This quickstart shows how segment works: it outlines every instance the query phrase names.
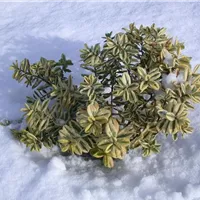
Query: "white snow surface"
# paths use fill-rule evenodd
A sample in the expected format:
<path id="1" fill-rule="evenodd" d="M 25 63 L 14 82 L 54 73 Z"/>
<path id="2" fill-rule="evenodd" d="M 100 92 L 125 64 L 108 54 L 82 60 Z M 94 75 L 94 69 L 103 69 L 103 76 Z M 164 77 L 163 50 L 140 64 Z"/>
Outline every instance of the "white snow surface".
<path id="1" fill-rule="evenodd" d="M 173 142 L 171 138 L 160 137 L 160 141 L 163 145 L 159 155 L 153 155 L 147 158 L 142 158 L 139 150 L 130 152 L 123 161 L 117 161 L 113 169 L 107 169 L 103 167 L 101 161 L 94 161 L 75 156 L 62 157 L 56 148 L 51 151 L 42 148 L 42 153 L 31 152 L 13 138 L 9 130 L 13 125 L 9 127 L 0 127 L 0 200 L 96 200 L 100 199 L 131 200 L 200 200 L 200 135 L 199 131 L 200 117 L 200 106 L 196 106 L 195 111 L 191 113 L 190 117 L 195 128 L 194 133 L 184 139 L 180 138 L 177 142 Z M 101 37 L 106 33 L 111 31 L 115 33 L 121 31 L 121 27 L 127 27 L 129 23 L 134 22 L 138 25 L 142 24 L 147 25 L 154 23 L 158 26 L 165 26 L 170 36 L 176 36 L 181 41 L 185 42 L 186 49 L 184 53 L 193 57 L 192 64 L 200 63 L 200 3 L 160 3 L 156 2 L 146 3 L 129 2 L 129 3 L 72 2 L 32 3 L 12 3 L 0 3 L 0 85 L 0 120 L 4 119 L 17 120 L 22 114 L 19 110 L 24 104 L 26 95 L 31 94 L 31 90 L 16 82 L 11 78 L 12 72 L 8 70 L 9 65 L 16 59 L 21 60 L 26 57 L 35 63 L 41 56 L 51 59 L 59 59 L 62 52 L 74 61 L 73 72 L 74 80 L 77 84 L 81 79 L 80 73 L 84 71 L 79 68 L 79 49 L 83 48 L 85 41 L 90 45 L 102 41 Z"/>

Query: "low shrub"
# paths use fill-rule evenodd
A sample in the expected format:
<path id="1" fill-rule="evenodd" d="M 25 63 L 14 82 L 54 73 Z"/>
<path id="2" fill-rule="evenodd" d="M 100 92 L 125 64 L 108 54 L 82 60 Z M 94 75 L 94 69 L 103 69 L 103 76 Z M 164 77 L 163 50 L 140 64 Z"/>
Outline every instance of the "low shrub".
<path id="1" fill-rule="evenodd" d="M 85 44 L 85 48 L 81 50 L 81 67 L 90 72 L 83 75 L 84 81 L 78 85 L 73 84 L 71 75 L 65 76 L 71 72 L 69 66 L 73 64 L 63 54 L 58 62 L 41 58 L 39 62 L 32 64 L 25 58 L 21 63 L 15 62 L 10 68 L 14 70 L 13 78 L 29 86 L 34 90 L 33 95 L 28 97 L 25 106 L 22 110 L 28 126 L 21 130 L 12 130 L 13 134 L 31 150 L 39 151 L 43 145 L 49 149 L 55 145 L 59 146 L 62 152 L 68 152 L 79 155 L 87 154 L 93 157 L 102 159 L 105 166 L 110 168 L 114 167 L 114 159 L 123 159 L 128 150 L 140 147 L 144 156 L 159 152 L 160 146 L 156 139 L 159 134 L 171 135 L 174 140 L 193 131 L 188 115 L 194 103 L 200 103 L 200 75 L 198 71 L 200 64 L 192 70 L 190 62 L 191 58 L 180 53 L 184 48 L 184 44 L 168 36 L 165 32 L 165 28 L 156 28 L 154 24 L 150 27 L 141 26 L 137 28 L 134 24 L 130 24 L 128 29 L 124 28 L 122 32 L 116 34 L 108 33 L 103 38 L 102 45 L 96 44 L 90 47 Z"/>

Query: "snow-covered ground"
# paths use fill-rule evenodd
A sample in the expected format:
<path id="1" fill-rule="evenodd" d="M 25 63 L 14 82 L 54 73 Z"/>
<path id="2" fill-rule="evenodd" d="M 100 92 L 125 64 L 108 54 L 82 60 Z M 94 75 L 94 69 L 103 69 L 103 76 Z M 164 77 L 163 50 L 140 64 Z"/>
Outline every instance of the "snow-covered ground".
<path id="1" fill-rule="evenodd" d="M 59 155 L 55 148 L 52 152 L 44 150 L 40 153 L 31 153 L 22 145 L 13 139 L 8 127 L 0 127 L 0 200 L 96 200 L 100 199 L 133 200 L 200 200 L 200 134 L 199 130 L 200 120 L 200 106 L 196 106 L 196 111 L 192 112 L 190 117 L 195 130 L 193 134 L 175 143 L 170 138 L 163 140 L 161 153 L 144 159 L 139 151 L 135 151 L 126 156 L 125 160 L 117 162 L 114 169 L 105 169 L 99 161 L 88 161 L 76 156 L 63 157 Z M 104 33 L 112 31 L 117 32 L 130 23 L 149 25 L 153 23 L 167 28 L 170 35 L 178 37 L 180 41 L 184 41 L 186 46 L 185 53 L 193 57 L 192 64 L 200 63 L 200 3 L 194 3 L 95 3 L 71 2 L 37 3 L 0 3 L 0 120 L 5 119 L 14 120 L 20 118 L 21 114 L 19 110 L 24 104 L 26 95 L 30 94 L 31 90 L 20 85 L 11 78 L 12 72 L 8 70 L 9 65 L 16 59 L 28 58 L 33 62 L 39 60 L 40 56 L 50 59 L 58 59 L 63 52 L 74 61 L 73 73 L 75 83 L 80 82 L 80 73 L 84 72 L 79 68 L 79 51 L 85 42 L 92 44 L 99 42 Z"/>

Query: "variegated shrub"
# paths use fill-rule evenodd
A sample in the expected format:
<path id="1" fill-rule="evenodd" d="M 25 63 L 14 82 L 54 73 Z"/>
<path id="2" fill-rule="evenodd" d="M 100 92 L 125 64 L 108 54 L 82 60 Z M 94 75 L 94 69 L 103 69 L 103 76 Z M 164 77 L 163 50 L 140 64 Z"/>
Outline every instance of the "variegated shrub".
<path id="1" fill-rule="evenodd" d="M 73 63 L 63 55 L 58 62 L 42 58 L 38 63 L 30 64 L 27 59 L 23 60 L 20 64 L 14 62 L 11 67 L 14 71 L 13 78 L 20 82 L 23 81 L 27 86 L 31 86 L 34 90 L 33 97 L 28 97 L 23 111 L 27 124 L 27 128 L 22 130 L 12 130 L 15 136 L 33 150 L 39 150 L 43 146 L 50 148 L 54 145 L 58 145 L 63 152 L 68 152 L 79 155 L 87 154 L 93 157 L 102 159 L 105 166 L 110 168 L 114 166 L 114 160 L 119 159 L 123 159 L 129 150 L 141 147 L 143 156 L 159 152 L 160 146 L 157 141 L 157 136 L 160 134 L 171 135 L 175 141 L 181 136 L 187 135 L 193 131 L 188 115 L 194 103 L 200 103 L 200 74 L 198 71 L 200 64 L 192 68 L 190 62 L 191 58 L 181 53 L 184 48 L 184 44 L 168 36 L 165 32 L 165 28 L 158 28 L 153 25 L 149 27 L 140 26 L 138 29 L 134 24 L 130 24 L 128 29 L 124 27 L 124 31 L 116 34 L 108 33 L 103 38 L 103 45 L 97 44 L 90 47 L 85 44 L 85 48 L 81 50 L 81 58 L 82 62 L 81 67 L 89 71 L 89 74 L 83 75 L 84 79 L 79 86 L 73 85 L 71 76 L 67 77 L 63 75 L 70 72 L 67 66 Z"/>

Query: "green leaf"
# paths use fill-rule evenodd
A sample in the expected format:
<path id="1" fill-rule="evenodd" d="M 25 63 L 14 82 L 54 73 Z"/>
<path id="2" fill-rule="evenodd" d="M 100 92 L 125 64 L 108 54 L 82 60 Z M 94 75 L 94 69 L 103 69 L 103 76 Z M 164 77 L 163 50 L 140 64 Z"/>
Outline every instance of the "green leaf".
<path id="1" fill-rule="evenodd" d="M 114 162 L 112 157 L 107 155 L 103 157 L 103 161 L 104 165 L 105 166 L 109 168 L 113 168 L 114 166 Z"/>
<path id="2" fill-rule="evenodd" d="M 146 70 L 145 69 L 141 67 L 137 67 L 138 74 L 144 79 L 147 74 Z"/>
<path id="3" fill-rule="evenodd" d="M 169 121 L 174 121 L 175 120 L 175 116 L 174 113 L 170 112 L 167 112 L 166 117 Z"/>
<path id="4" fill-rule="evenodd" d="M 138 101 L 138 98 L 135 92 L 131 90 L 128 90 L 129 95 L 129 99 L 128 100 L 132 103 L 134 103 Z"/>
<path id="5" fill-rule="evenodd" d="M 111 138 L 107 138 L 106 137 L 99 139 L 99 140 L 97 144 L 98 148 L 102 149 L 105 153 L 109 153 L 111 150 L 112 145 L 113 147 L 113 142 Z"/>
<path id="6" fill-rule="evenodd" d="M 122 81 L 124 85 L 124 86 L 128 86 L 131 85 L 131 79 L 128 73 L 126 72 L 124 73 L 123 73 L 122 77 Z"/>
<path id="7" fill-rule="evenodd" d="M 102 158 L 105 154 L 103 151 L 97 148 L 94 148 L 90 150 L 90 153 L 93 157 L 98 158 Z"/>
<path id="8" fill-rule="evenodd" d="M 112 157 L 112 158 L 119 159 L 123 159 L 126 154 L 126 148 L 125 147 L 121 147 L 120 149 L 115 146 L 113 146 L 110 154 Z"/>
<path id="9" fill-rule="evenodd" d="M 95 120 L 95 116 L 96 116 L 99 110 L 99 106 L 98 103 L 95 102 L 93 103 L 89 105 L 88 104 L 87 111 L 89 116 L 94 120 Z"/>
<path id="10" fill-rule="evenodd" d="M 111 111 L 107 109 L 103 108 L 101 108 L 97 114 L 97 117 L 96 115 L 95 120 L 99 121 L 100 123 L 105 124 L 108 120 L 111 114 Z"/>
<path id="11" fill-rule="evenodd" d="M 141 92 L 142 92 L 148 88 L 148 84 L 144 81 L 142 81 L 140 85 L 140 88 Z"/>
<path id="12" fill-rule="evenodd" d="M 154 81 L 149 81 L 149 83 L 148 83 L 151 88 L 155 90 L 159 90 L 160 88 L 160 86 L 158 82 Z"/>
<path id="13" fill-rule="evenodd" d="M 164 34 L 165 34 L 166 30 L 166 28 L 164 28 L 160 29 L 160 31 L 158 32 L 158 36 L 160 36 Z"/>
<path id="14" fill-rule="evenodd" d="M 118 131 L 119 133 L 119 125 L 118 121 L 114 118 L 111 117 L 106 125 L 105 131 L 106 129 L 106 134 L 110 137 L 117 137 Z"/>
<path id="15" fill-rule="evenodd" d="M 175 141 L 177 141 L 178 137 L 178 134 L 176 133 L 174 134 L 172 134 L 172 139 Z"/>
<path id="16" fill-rule="evenodd" d="M 200 67 L 200 64 L 199 64 L 195 66 L 193 72 L 194 74 L 197 73 Z"/>

